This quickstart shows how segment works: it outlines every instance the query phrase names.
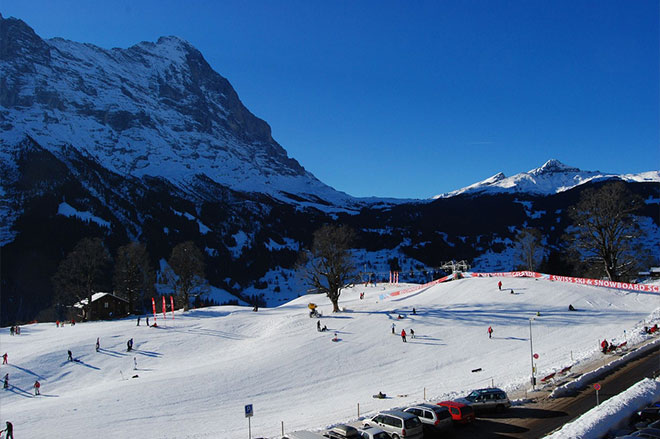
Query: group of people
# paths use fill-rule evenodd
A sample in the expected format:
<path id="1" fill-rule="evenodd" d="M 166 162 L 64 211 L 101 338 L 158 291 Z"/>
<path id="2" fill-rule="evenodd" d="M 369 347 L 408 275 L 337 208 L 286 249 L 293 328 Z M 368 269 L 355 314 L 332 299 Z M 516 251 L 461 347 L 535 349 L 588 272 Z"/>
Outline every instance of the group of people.
<path id="1" fill-rule="evenodd" d="M 10 327 L 10 334 L 11 336 L 16 335 L 20 335 L 20 330 L 21 332 L 20 326 L 16 325 Z"/>
<path id="2" fill-rule="evenodd" d="M 59 327 L 64 327 L 65 322 L 60 322 L 60 320 L 56 320 L 56 326 Z M 70 325 L 73 326 L 76 324 L 75 319 L 72 318 L 70 321 Z"/>

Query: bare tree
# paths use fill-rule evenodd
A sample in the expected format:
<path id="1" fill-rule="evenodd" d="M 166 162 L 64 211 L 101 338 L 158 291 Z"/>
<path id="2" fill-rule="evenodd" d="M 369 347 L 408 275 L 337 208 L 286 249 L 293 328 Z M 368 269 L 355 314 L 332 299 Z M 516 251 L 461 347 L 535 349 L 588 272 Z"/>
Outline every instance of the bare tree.
<path id="1" fill-rule="evenodd" d="M 196 245 L 191 241 L 187 241 L 176 245 L 168 261 L 169 268 L 164 271 L 162 282 L 170 286 L 183 306 L 185 311 L 189 308 L 191 299 L 208 293 L 209 287 L 205 277 L 205 266 L 202 253 Z"/>
<path id="2" fill-rule="evenodd" d="M 110 261 L 110 255 L 100 238 L 84 238 L 76 244 L 74 248 L 60 264 L 52 280 L 58 297 L 65 302 L 71 300 L 80 301 L 87 299 L 84 309 L 84 315 L 87 320 L 92 319 L 92 295 L 100 289 L 103 283 L 107 267 Z"/>
<path id="3" fill-rule="evenodd" d="M 306 283 L 315 291 L 326 294 L 333 305 L 333 312 L 340 312 L 338 302 L 342 289 L 353 285 L 357 278 L 356 268 L 350 255 L 350 250 L 354 235 L 353 231 L 346 226 L 339 226 L 325 225 L 314 233 L 312 248 L 301 253 L 299 263 Z"/>
<path id="4" fill-rule="evenodd" d="M 542 258 L 541 235 L 538 229 L 526 228 L 521 230 L 516 237 L 516 245 L 517 255 L 521 263 L 522 268 L 529 271 L 535 271 Z"/>
<path id="5" fill-rule="evenodd" d="M 148 253 L 146 247 L 143 243 L 136 242 L 132 242 L 121 247 L 117 251 L 117 255 L 114 270 L 114 284 L 115 292 L 121 297 L 125 298 L 129 303 L 129 308 L 131 313 L 142 312 L 142 307 L 144 296 L 154 290 L 155 274 L 151 266 Z"/>
<path id="6" fill-rule="evenodd" d="M 640 197 L 631 193 L 622 182 L 605 184 L 600 190 L 589 189 L 584 191 L 578 203 L 570 209 L 569 214 L 574 223 L 574 230 L 571 235 L 572 241 L 582 257 L 588 261 L 599 263 L 610 281 L 616 281 L 634 272 L 637 267 L 636 260 L 636 250 L 633 243 L 641 237 L 642 231 L 635 222 L 634 213 L 641 208 L 643 201 Z"/>

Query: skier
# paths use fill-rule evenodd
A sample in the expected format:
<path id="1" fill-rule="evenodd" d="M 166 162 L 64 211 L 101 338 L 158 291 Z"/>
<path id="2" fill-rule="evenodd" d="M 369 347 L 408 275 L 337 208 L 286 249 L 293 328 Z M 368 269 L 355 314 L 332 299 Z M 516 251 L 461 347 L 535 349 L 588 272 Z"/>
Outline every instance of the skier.
<path id="1" fill-rule="evenodd" d="M 13 336 L 15 331 L 14 328 L 14 326 L 11 326 L 10 329 L 10 335 Z"/>
<path id="2" fill-rule="evenodd" d="M 6 432 L 5 439 L 14 439 L 13 432 L 13 426 L 11 422 L 7 421 L 6 424 L 6 428 L 0 431 L 0 433 L 5 432 Z"/>
<path id="3" fill-rule="evenodd" d="M 392 330 L 392 334 L 395 334 L 395 325 L 396 324 L 392 323 L 391 330 Z"/>
<path id="4" fill-rule="evenodd" d="M 137 321 L 137 325 L 135 326 L 139 326 L 140 324 L 140 316 L 138 316 Z"/>
<path id="5" fill-rule="evenodd" d="M 60 324 L 59 320 L 56 320 L 56 327 L 58 327 L 59 329 Z"/>
<path id="6" fill-rule="evenodd" d="M 406 334 L 405 329 L 402 329 L 401 334 L 402 340 L 405 344 L 406 340 Z"/>
<path id="7" fill-rule="evenodd" d="M 570 311 L 574 311 L 576 310 L 573 306 L 572 304 L 569 304 L 568 310 Z"/>
<path id="8" fill-rule="evenodd" d="M 319 331 L 321 331 L 321 327 L 320 320 L 317 320 L 317 331 L 321 332 Z"/>
<path id="9" fill-rule="evenodd" d="M 7 357 L 8 359 L 8 354 L 6 353 L 4 353 L 2 357 L 3 357 L 3 363 L 1 364 L 8 364 Z"/>
<path id="10" fill-rule="evenodd" d="M 72 353 L 69 349 L 68 351 L 68 361 L 73 361 L 72 354 Z"/>
<path id="11" fill-rule="evenodd" d="M 137 360 L 135 356 L 134 359 L 134 370 L 137 370 Z"/>
<path id="12" fill-rule="evenodd" d="M 338 340 L 338 338 L 337 333 L 334 333 L 334 336 L 332 340 L 333 342 L 337 342 Z"/>
<path id="13" fill-rule="evenodd" d="M 150 317 L 146 316 L 146 322 L 148 328 L 149 326 L 149 318 Z"/>
<path id="14" fill-rule="evenodd" d="M 413 340 L 415 337 L 415 333 L 413 329 L 411 327 L 410 331 L 411 337 Z"/>
<path id="15" fill-rule="evenodd" d="M 327 331 L 328 329 L 326 325 L 325 324 L 321 330 L 323 332 Z"/>
<path id="16" fill-rule="evenodd" d="M 129 353 L 132 349 L 133 345 L 133 340 L 132 338 L 127 341 L 127 350 Z"/>
<path id="17" fill-rule="evenodd" d="M 99 352 L 100 346 L 100 340 L 97 336 L 97 338 L 95 346 L 96 352 Z"/>
<path id="18" fill-rule="evenodd" d="M 15 328 L 15 333 L 18 335 L 20 335 L 20 326 L 17 325 Z"/>
<path id="19" fill-rule="evenodd" d="M 502 288 L 502 284 L 501 279 L 498 283 L 498 288 L 501 292 Z"/>
<path id="20" fill-rule="evenodd" d="M 35 396 L 41 395 L 40 394 L 40 383 L 37 379 L 34 384 L 34 388 Z"/>
<path id="21" fill-rule="evenodd" d="M 603 354 L 607 353 L 609 345 L 609 344 L 605 338 L 601 343 L 601 346 Z"/>
<path id="22" fill-rule="evenodd" d="M 416 310 L 414 307 L 412 310 L 412 314 L 414 315 L 418 314 L 416 312 Z"/>
<path id="23" fill-rule="evenodd" d="M 493 337 L 492 336 L 493 330 L 491 326 L 490 325 L 488 329 L 487 332 L 488 330 L 489 339 Z"/>
<path id="24" fill-rule="evenodd" d="M 6 389 L 9 387 L 9 381 L 8 383 L 9 378 L 9 374 L 7 372 L 6 375 L 5 374 L 4 379 L 3 388 Z"/>
<path id="25" fill-rule="evenodd" d="M 512 288 L 510 291 L 510 294 L 514 294 L 514 290 Z"/>

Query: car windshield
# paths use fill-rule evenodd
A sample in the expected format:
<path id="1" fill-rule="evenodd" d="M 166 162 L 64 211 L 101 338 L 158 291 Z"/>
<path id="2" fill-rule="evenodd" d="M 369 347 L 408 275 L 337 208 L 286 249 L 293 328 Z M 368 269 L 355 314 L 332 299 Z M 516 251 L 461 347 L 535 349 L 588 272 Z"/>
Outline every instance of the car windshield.
<path id="1" fill-rule="evenodd" d="M 409 429 L 420 426 L 421 425 L 421 421 L 416 417 L 412 418 L 406 419 L 404 424 L 405 426 L 405 428 Z"/>
<path id="2" fill-rule="evenodd" d="M 472 391 L 467 397 L 464 398 L 470 401 L 474 401 L 479 395 L 480 394 L 476 391 Z"/>

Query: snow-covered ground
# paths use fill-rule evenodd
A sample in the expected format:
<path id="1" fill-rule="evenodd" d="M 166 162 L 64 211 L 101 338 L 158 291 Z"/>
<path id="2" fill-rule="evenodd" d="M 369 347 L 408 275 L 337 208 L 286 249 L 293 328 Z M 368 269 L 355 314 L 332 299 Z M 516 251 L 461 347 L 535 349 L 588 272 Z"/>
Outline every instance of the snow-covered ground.
<path id="1" fill-rule="evenodd" d="M 569 439 L 573 438 L 590 439 L 598 439 L 602 437 L 615 427 L 623 427 L 628 420 L 638 409 L 658 400 L 660 396 L 660 380 L 653 380 L 646 378 L 619 395 L 614 396 L 586 413 L 574 421 L 566 425 L 556 432 L 546 437 L 546 439 Z"/>
<path id="2" fill-rule="evenodd" d="M 1 424 L 7 419 L 14 423 L 17 437 L 81 438 L 96 435 L 107 437 L 186 438 L 247 438 L 248 421 L 244 416 L 244 405 L 253 404 L 252 437 L 279 437 L 283 421 L 285 430 L 318 429 L 340 422 L 356 420 L 358 403 L 362 415 L 423 400 L 451 398 L 492 383 L 511 392 L 527 385 L 530 375 L 530 320 L 532 316 L 533 350 L 539 354 L 537 377 L 602 354 L 597 351 L 600 339 L 634 342 L 641 341 L 640 328 L 658 319 L 659 295 L 520 278 L 503 280 L 506 291 L 498 291 L 495 278 L 455 280 L 393 298 L 380 299 L 383 294 L 398 288 L 388 285 L 360 287 L 342 293 L 340 304 L 346 311 L 333 315 L 327 297 L 306 295 L 282 306 L 253 312 L 249 307 L 216 307 L 177 313 L 174 321 L 158 319 L 159 328 L 137 327 L 135 319 L 79 324 L 58 329 L 51 323 L 23 326 L 21 335 L 11 337 L 5 328 L 0 339 L 2 353 L 7 352 L 10 365 L 0 366 L 0 374 L 9 373 L 11 388 L 0 393 Z M 308 318 L 308 302 L 319 304 L 328 333 L 316 332 L 316 319 Z M 393 322 L 397 331 L 415 329 L 416 338 L 404 343 L 390 332 Z M 42 384 L 40 397 L 32 397 L 32 385 L 37 378 Z M 371 398 L 378 390 L 392 396 L 384 401 Z M 126 353 L 127 339 L 135 340 L 135 352 Z M 67 362 L 68 348 L 80 362 Z M 95 353 L 94 342 L 100 336 L 101 352 Z M 495 332 L 489 340 L 486 330 L 491 324 Z M 566 310 L 571 303 L 578 312 Z M 340 340 L 332 343 L 334 332 Z"/>

